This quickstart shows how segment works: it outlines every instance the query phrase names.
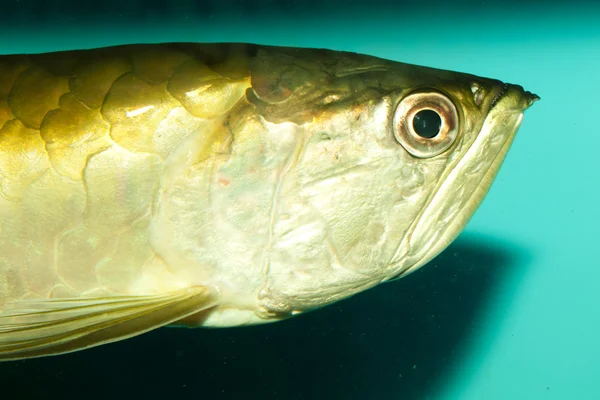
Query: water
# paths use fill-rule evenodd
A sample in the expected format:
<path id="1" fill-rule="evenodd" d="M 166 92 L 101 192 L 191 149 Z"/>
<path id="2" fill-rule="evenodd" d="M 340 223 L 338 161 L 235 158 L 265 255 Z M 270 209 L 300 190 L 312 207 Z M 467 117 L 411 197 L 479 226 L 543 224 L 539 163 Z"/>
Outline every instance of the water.
<path id="1" fill-rule="evenodd" d="M 600 215 L 598 183 L 600 179 L 598 116 L 600 80 L 600 8 L 591 2 L 452 2 L 453 7 L 432 3 L 386 6 L 384 1 L 356 2 L 276 2 L 265 0 L 220 6 L 183 0 L 177 7 L 138 1 L 106 1 L 94 7 L 62 1 L 5 1 L 1 30 L 0 53 L 44 51 L 125 43 L 167 41 L 239 41 L 357 51 L 396 60 L 474 73 L 520 84 L 543 98 L 528 111 L 516 140 L 491 191 L 459 239 L 429 265 L 405 279 L 382 286 L 322 310 L 278 324 L 231 330 L 158 330 L 135 339 L 59 357 L 0 364 L 0 389 L 19 392 L 22 399 L 107 397 L 114 398 L 153 398 L 372 399 L 600 399 L 599 293 L 598 228 Z"/>

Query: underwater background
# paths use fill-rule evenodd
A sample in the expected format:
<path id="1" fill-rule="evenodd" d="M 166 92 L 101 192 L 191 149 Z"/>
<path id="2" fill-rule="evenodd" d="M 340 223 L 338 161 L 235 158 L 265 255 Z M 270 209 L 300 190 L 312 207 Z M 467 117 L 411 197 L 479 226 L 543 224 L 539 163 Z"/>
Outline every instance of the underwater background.
<path id="1" fill-rule="evenodd" d="M 440 399 L 488 400 L 525 399 L 600 399 L 600 5 L 591 1 L 357 1 L 317 0 L 191 1 L 107 0 L 88 3 L 62 0 L 3 0 L 0 7 L 0 53 L 39 52 L 123 44 L 179 41 L 222 42 L 235 41 L 277 45 L 317 47 L 354 51 L 399 61 L 476 74 L 522 85 L 542 98 L 527 112 L 512 148 L 487 198 L 459 238 L 435 260 L 407 278 L 380 286 L 329 307 L 284 322 L 248 328 L 213 330 L 160 329 L 136 338 L 67 355 L 0 364 L 0 397 L 8 399 L 159 399 Z"/>

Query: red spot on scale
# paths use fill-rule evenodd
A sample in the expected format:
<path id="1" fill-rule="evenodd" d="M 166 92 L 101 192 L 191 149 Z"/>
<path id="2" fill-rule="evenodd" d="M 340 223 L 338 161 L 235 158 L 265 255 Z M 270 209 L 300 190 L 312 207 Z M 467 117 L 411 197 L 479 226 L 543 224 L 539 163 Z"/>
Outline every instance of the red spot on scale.
<path id="1" fill-rule="evenodd" d="M 227 186 L 231 183 L 230 182 L 228 179 L 224 178 L 219 178 L 218 181 L 221 185 L 226 187 Z"/>

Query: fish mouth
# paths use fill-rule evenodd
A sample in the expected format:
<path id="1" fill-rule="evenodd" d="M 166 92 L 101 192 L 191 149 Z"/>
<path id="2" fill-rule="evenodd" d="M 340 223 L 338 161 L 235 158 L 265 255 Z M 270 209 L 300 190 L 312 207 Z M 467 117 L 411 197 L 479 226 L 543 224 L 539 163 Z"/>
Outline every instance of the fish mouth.
<path id="1" fill-rule="evenodd" d="M 490 105 L 490 112 L 504 98 L 506 94 L 510 92 L 517 95 L 520 100 L 516 110 L 523 112 L 541 98 L 539 96 L 529 91 L 525 91 L 523 87 L 519 85 L 515 85 L 511 84 L 503 83 L 499 91 L 495 95 Z"/>
<path id="2" fill-rule="evenodd" d="M 395 274 L 389 279 L 396 279 L 415 271 L 443 251 L 458 235 L 466 225 L 488 192 L 505 158 L 523 118 L 523 112 L 540 98 L 536 94 L 524 91 L 521 86 L 504 84 L 492 100 L 488 114 L 478 135 L 465 153 L 444 176 L 422 212 L 400 246 L 390 264 L 391 269 Z"/>
<path id="3" fill-rule="evenodd" d="M 490 107 L 490 110 L 494 108 L 494 107 L 500 100 L 508 90 L 509 86 L 508 84 L 504 83 L 503 84 L 501 90 L 496 94 L 492 100 Z"/>

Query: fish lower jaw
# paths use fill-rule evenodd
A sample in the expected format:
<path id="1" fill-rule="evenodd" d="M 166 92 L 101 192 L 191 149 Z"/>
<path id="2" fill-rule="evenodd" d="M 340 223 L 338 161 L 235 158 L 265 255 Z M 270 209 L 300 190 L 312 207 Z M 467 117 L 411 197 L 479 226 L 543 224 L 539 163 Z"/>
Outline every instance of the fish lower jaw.
<path id="1" fill-rule="evenodd" d="M 392 279 L 407 275 L 417 270 L 437 256 L 459 235 L 484 199 L 490 188 L 503 162 L 512 143 L 523 116 L 521 112 L 496 112 L 487 118 L 479 135 L 469 150 L 451 171 L 442 185 L 436 192 L 414 228 L 392 261 L 394 263 L 401 263 L 401 269 Z M 495 129 L 496 126 L 503 126 L 502 130 Z M 489 156 L 481 158 L 481 154 Z M 487 150 L 482 153 L 480 149 Z"/>

